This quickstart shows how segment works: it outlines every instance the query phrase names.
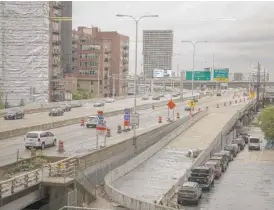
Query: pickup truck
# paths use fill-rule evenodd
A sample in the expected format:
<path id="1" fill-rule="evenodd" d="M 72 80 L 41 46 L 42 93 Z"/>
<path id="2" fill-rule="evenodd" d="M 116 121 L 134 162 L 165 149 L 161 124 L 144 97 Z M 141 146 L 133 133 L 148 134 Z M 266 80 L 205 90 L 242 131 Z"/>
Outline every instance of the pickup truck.
<path id="1" fill-rule="evenodd" d="M 210 190 L 211 188 L 214 184 L 214 171 L 212 168 L 204 166 L 200 166 L 192 169 L 190 175 L 188 179 L 188 181 L 193 182 L 197 182 L 203 190 Z"/>

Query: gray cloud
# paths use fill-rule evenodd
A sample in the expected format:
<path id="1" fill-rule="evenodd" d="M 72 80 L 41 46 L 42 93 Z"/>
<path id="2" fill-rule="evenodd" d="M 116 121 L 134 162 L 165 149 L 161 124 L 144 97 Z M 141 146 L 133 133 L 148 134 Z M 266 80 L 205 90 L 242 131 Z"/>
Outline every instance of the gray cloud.
<path id="1" fill-rule="evenodd" d="M 217 66 L 231 67 L 235 71 L 247 71 L 250 61 L 254 62 L 261 61 L 265 67 L 270 69 L 274 64 L 272 57 L 274 53 L 274 27 L 273 20 L 274 2 L 156 2 L 93 2 L 73 2 L 73 23 L 74 27 L 81 25 L 90 26 L 98 26 L 103 30 L 115 30 L 130 37 L 130 68 L 133 68 L 134 62 L 135 27 L 133 21 L 122 19 L 116 19 L 115 14 L 120 13 L 129 14 L 138 16 L 148 14 L 157 14 L 161 17 L 157 18 L 144 19 L 140 22 L 139 29 L 139 40 L 141 40 L 142 30 L 147 29 L 170 29 L 174 30 L 174 53 L 181 53 L 181 56 L 174 56 L 173 64 L 175 71 L 178 63 L 181 69 L 187 69 L 192 67 L 192 46 L 181 42 L 181 40 L 207 40 L 208 43 L 197 46 L 196 52 L 197 68 L 202 68 L 206 65 L 212 65 L 212 55 L 214 52 Z M 142 42 L 138 43 L 139 56 L 138 61 L 139 69 L 142 61 Z M 224 18 L 235 18 L 237 21 L 230 21 L 220 20 Z"/>

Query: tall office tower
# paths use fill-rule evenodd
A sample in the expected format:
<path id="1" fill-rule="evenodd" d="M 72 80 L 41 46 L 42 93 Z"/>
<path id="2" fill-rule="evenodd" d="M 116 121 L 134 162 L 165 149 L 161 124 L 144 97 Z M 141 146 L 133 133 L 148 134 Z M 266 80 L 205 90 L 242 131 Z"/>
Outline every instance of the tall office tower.
<path id="1" fill-rule="evenodd" d="M 155 68 L 166 70 L 172 70 L 173 45 L 173 31 L 171 30 L 143 30 L 143 64 L 144 72 L 147 78 L 152 78 L 153 74 L 153 69 L 157 69 Z"/>
<path id="2" fill-rule="evenodd" d="M 50 101 L 60 101 L 64 100 L 64 89 L 63 70 L 66 65 L 62 60 L 62 54 L 68 54 L 69 49 L 65 50 L 64 45 L 71 45 L 71 33 L 67 34 L 70 38 L 70 42 L 66 43 L 62 42 L 62 6 L 61 2 L 57 1 L 44 2 L 40 1 L 1 1 L 0 5 L 0 49 L 1 53 L 0 58 L 1 63 L 0 68 L 0 88 L 3 93 L 3 100 L 14 106 L 19 105 L 22 100 L 25 103 L 42 103 Z"/>

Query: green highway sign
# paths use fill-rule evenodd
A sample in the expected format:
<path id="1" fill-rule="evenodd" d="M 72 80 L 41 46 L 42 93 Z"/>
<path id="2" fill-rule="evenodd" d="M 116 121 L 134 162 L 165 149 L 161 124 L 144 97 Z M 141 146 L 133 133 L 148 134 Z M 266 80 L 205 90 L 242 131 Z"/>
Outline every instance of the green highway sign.
<path id="1" fill-rule="evenodd" d="M 224 83 L 228 82 L 229 72 L 229 68 L 224 68 L 220 69 L 214 69 L 213 78 L 214 81 L 217 82 L 226 82 Z"/>
<path id="2" fill-rule="evenodd" d="M 197 81 L 210 81 L 211 79 L 211 73 L 210 71 L 206 71 L 202 70 L 203 71 L 193 71 L 195 72 L 190 71 L 186 71 L 186 80 L 192 80 L 192 72 L 194 76 L 194 80 Z"/>

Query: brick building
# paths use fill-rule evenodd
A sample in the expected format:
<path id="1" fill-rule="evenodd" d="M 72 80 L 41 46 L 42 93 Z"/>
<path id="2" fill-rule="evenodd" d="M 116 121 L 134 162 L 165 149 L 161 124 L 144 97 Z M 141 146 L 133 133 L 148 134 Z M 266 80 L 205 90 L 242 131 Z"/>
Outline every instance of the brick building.
<path id="1" fill-rule="evenodd" d="M 78 29 L 73 31 L 72 38 L 73 42 L 72 49 L 72 62 L 73 60 L 72 69 L 76 78 L 77 76 L 77 85 L 78 89 L 84 89 L 90 91 L 95 96 L 106 96 L 114 94 L 117 95 L 127 95 L 127 83 L 126 79 L 129 72 L 128 68 L 129 52 L 128 53 L 129 45 L 129 38 L 116 32 L 102 32 L 96 27 L 90 28 L 82 27 L 78 27 Z"/>

